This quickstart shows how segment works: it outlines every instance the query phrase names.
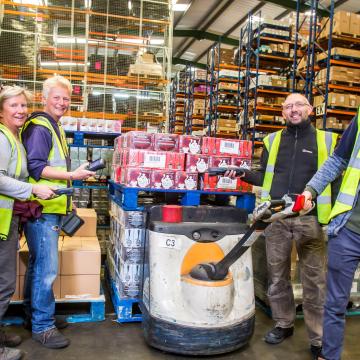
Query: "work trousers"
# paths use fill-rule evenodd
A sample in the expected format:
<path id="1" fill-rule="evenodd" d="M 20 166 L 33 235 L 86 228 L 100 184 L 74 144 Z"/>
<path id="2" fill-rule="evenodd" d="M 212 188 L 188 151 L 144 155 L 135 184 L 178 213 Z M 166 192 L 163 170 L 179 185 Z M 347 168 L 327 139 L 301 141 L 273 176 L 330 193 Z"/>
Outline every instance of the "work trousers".
<path id="1" fill-rule="evenodd" d="M 11 222 L 10 229 L 7 240 L 1 241 L 0 239 L 0 322 L 4 315 L 7 310 L 10 300 L 14 293 L 16 289 L 16 284 L 17 268 L 16 263 L 17 257 L 17 253 L 19 238 L 19 233 L 18 229 L 19 225 L 19 216 L 13 216 Z"/>
<path id="2" fill-rule="evenodd" d="M 360 235 L 346 228 L 342 228 L 337 236 L 329 237 L 328 250 L 327 291 L 325 304 L 324 319 L 323 354 L 327 360 L 340 360 L 343 346 L 345 321 L 345 314 L 349 299 L 355 272 L 358 266 L 360 259 Z"/>
<path id="3" fill-rule="evenodd" d="M 303 290 L 302 303 L 305 322 L 311 344 L 317 346 L 321 345 L 322 337 L 323 308 L 325 295 L 325 236 L 315 216 L 309 216 L 295 217 L 279 220 L 271 224 L 266 228 L 264 233 L 266 241 L 267 264 L 269 284 L 267 295 L 271 306 L 272 316 L 278 327 L 288 328 L 294 325 L 296 313 L 294 297 L 291 280 L 291 254 L 294 241 L 299 259 L 301 281 Z"/>

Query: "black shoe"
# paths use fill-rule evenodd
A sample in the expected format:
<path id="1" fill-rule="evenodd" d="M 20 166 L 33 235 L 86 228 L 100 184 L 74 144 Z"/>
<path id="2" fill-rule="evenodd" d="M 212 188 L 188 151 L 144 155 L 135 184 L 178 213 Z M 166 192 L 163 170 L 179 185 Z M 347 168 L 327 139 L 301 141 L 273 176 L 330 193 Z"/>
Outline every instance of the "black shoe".
<path id="1" fill-rule="evenodd" d="M 311 343 L 310 350 L 312 355 L 312 359 L 315 360 L 317 360 L 320 356 L 321 358 L 322 347 L 320 346 L 312 345 Z"/>
<path id="2" fill-rule="evenodd" d="M 271 330 L 265 335 L 264 341 L 269 344 L 278 344 L 280 343 L 288 337 L 293 335 L 294 329 L 293 327 L 289 328 L 286 328 L 276 327 Z"/>
<path id="3" fill-rule="evenodd" d="M 21 344 L 22 341 L 21 337 L 15 334 L 7 333 L 3 332 L 1 335 L 1 339 L 2 343 L 5 347 L 15 347 Z"/>
<path id="4" fill-rule="evenodd" d="M 65 337 L 59 332 L 57 328 L 52 328 L 52 329 L 39 333 L 32 333 L 32 339 L 40 343 L 45 347 L 53 349 L 65 348 L 66 347 L 70 344 L 70 340 Z"/>
<path id="5" fill-rule="evenodd" d="M 0 347 L 0 360 L 20 360 L 23 354 L 23 352 L 22 351 L 18 349 L 14 349 L 6 347 Z"/>
<path id="6" fill-rule="evenodd" d="M 55 316 L 55 325 L 57 329 L 62 330 L 60 329 L 65 329 L 69 324 L 67 321 L 60 317 Z M 28 330 L 30 331 L 32 330 L 31 319 L 27 317 L 24 320 L 23 327 Z"/>

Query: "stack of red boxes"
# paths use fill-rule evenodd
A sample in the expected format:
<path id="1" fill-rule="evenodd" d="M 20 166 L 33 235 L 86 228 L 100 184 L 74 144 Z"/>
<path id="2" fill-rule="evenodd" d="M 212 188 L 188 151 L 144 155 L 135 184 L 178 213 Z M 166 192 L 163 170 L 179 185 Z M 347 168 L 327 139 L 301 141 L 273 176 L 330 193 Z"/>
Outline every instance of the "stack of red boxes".
<path id="1" fill-rule="evenodd" d="M 251 167 L 251 160 L 252 150 L 250 141 L 218 139 L 206 137 L 202 138 L 190 135 L 162 134 L 153 134 L 137 131 L 131 131 L 116 139 L 113 160 L 113 173 L 112 177 L 114 181 L 130 187 L 165 189 L 179 189 L 194 190 L 198 188 L 198 174 L 205 173 L 209 167 L 226 167 L 231 165 Z M 216 191 L 251 191 L 251 186 L 238 179 L 230 180 L 231 184 L 225 184 L 229 179 L 222 176 L 211 176 L 204 174 L 202 181 L 202 189 Z"/>
<path id="2" fill-rule="evenodd" d="M 250 169 L 251 167 L 252 145 L 251 141 L 234 139 L 228 139 L 203 137 L 202 145 L 202 154 L 209 154 L 209 167 L 219 167 L 238 166 Z M 251 192 L 253 187 L 249 184 L 243 181 L 238 176 L 234 179 L 227 178 L 222 175 L 210 175 L 206 173 L 202 176 L 201 183 L 201 187 L 203 190 L 216 191 L 236 191 Z"/>
<path id="3" fill-rule="evenodd" d="M 198 178 L 197 172 L 185 172 L 185 157 L 187 153 L 201 151 L 200 138 L 192 136 L 179 136 L 175 134 L 150 134 L 145 132 L 135 131 L 131 131 L 116 139 L 113 164 L 113 180 L 130 187 L 165 189 L 176 189 L 197 190 Z"/>

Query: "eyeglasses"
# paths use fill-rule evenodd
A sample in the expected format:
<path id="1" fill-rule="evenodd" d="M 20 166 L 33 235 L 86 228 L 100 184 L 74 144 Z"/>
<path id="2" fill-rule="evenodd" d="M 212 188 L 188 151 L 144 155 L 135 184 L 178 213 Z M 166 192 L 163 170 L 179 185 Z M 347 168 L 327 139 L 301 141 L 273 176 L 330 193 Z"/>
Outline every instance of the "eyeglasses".
<path id="1" fill-rule="evenodd" d="M 293 108 L 291 107 L 299 108 L 297 109 L 302 108 L 306 106 L 310 106 L 309 105 L 308 103 L 298 102 L 294 102 L 296 103 L 285 104 L 283 105 L 283 109 L 286 110 L 290 110 Z"/>

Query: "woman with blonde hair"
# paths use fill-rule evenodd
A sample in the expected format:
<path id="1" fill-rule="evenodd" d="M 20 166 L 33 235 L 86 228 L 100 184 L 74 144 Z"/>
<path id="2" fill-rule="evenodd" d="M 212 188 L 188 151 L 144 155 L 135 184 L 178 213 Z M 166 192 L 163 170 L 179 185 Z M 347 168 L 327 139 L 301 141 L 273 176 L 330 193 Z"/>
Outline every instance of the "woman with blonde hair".
<path id="1" fill-rule="evenodd" d="M 14 214 L 14 205 L 18 201 L 28 200 L 32 194 L 41 199 L 49 199 L 55 194 L 49 186 L 27 183 L 28 176 L 26 155 L 25 150 L 19 139 L 19 131 L 27 119 L 28 111 L 28 103 L 31 98 L 30 93 L 22 87 L 16 86 L 6 86 L 0 88 L 0 147 L 1 151 L 0 162 L 0 273 L 0 323 L 4 315 L 16 287 L 16 264 L 19 235 L 19 216 Z M 21 358 L 22 352 L 18 349 L 11 349 L 21 343 L 21 338 L 17 335 L 6 333 L 0 328 L 0 360 L 16 360 Z"/>

